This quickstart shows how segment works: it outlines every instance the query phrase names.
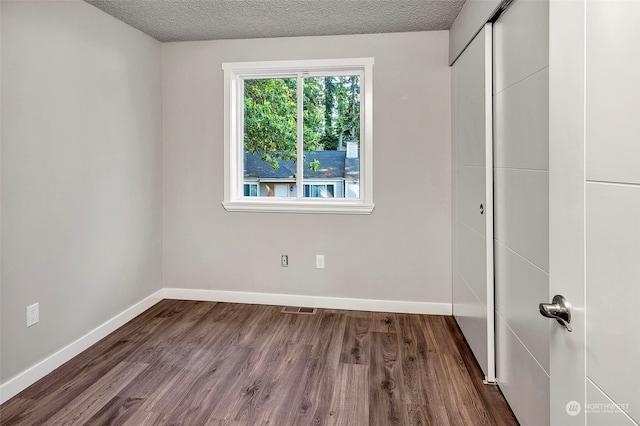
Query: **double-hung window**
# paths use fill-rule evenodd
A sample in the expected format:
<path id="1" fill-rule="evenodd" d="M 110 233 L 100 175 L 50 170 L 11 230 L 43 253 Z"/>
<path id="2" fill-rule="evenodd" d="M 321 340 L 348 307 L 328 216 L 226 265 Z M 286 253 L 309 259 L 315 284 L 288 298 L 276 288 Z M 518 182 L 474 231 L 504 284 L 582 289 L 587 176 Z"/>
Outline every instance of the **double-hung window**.
<path id="1" fill-rule="evenodd" d="M 223 206 L 229 211 L 367 214 L 373 210 L 372 74 L 373 58 L 223 63 L 225 79 L 225 182 Z"/>

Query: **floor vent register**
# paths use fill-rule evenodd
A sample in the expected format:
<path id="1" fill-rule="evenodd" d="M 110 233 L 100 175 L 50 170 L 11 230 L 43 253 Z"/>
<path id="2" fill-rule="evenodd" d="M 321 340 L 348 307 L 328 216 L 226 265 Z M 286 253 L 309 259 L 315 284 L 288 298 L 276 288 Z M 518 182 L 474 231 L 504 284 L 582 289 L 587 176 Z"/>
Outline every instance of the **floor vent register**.
<path id="1" fill-rule="evenodd" d="M 315 315 L 317 310 L 316 308 L 305 307 L 285 306 L 282 310 L 281 312 L 284 313 L 296 314 Z"/>

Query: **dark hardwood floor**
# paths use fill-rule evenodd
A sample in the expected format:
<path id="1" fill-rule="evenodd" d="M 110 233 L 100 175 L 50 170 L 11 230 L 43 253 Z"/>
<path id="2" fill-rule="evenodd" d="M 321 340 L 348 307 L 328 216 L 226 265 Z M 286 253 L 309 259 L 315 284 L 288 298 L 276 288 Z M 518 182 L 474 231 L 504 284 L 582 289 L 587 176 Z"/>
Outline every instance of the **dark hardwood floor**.
<path id="1" fill-rule="evenodd" d="M 171 300 L 164 300 L 0 406 L 0 425 L 56 425 L 78 424 L 101 425 L 325 425 L 517 425 L 516 420 L 497 387 L 482 384 L 482 374 L 454 320 L 445 316 L 393 314 L 318 309 L 315 315 L 280 313 L 283 307 Z"/>

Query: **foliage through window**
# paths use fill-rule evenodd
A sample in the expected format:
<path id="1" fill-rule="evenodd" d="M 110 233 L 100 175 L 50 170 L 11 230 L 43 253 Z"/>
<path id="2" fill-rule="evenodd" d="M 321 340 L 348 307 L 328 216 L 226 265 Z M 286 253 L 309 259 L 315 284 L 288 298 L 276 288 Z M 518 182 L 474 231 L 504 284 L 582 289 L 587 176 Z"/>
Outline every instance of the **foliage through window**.
<path id="1" fill-rule="evenodd" d="M 256 209 L 270 211 L 285 211 L 298 209 L 293 202 L 308 199 L 335 203 L 326 208 L 317 205 L 310 210 L 368 213 L 373 207 L 370 180 L 367 188 L 363 187 L 371 177 L 371 74 L 372 59 L 323 61 L 329 65 L 304 66 L 306 61 L 290 62 L 260 63 L 224 64 L 227 88 L 227 117 L 225 130 L 227 151 L 225 199 L 225 208 L 232 210 Z M 239 193 L 235 190 L 240 184 L 244 190 Z M 250 198 L 254 204 L 241 203 Z"/>

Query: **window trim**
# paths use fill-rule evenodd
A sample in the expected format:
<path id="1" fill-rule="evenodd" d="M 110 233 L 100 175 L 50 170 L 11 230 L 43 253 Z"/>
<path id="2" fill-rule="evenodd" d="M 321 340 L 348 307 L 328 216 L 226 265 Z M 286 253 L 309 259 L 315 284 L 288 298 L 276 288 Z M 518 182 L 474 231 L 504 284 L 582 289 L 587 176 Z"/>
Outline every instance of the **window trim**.
<path id="1" fill-rule="evenodd" d="M 222 204 L 227 211 L 277 212 L 296 213 L 363 214 L 370 214 L 375 206 L 373 200 L 373 96 L 372 70 L 374 62 L 374 58 L 348 58 L 338 59 L 244 62 L 222 63 L 224 74 L 224 198 Z M 243 170 L 239 167 L 244 156 L 242 135 L 243 101 L 242 87 L 244 77 L 277 77 L 302 74 L 307 77 L 329 73 L 336 75 L 344 75 L 355 71 L 363 74 L 360 89 L 362 116 L 360 148 L 360 199 L 354 199 L 299 199 L 277 199 L 262 197 L 243 197 L 239 186 L 244 183 Z"/>

